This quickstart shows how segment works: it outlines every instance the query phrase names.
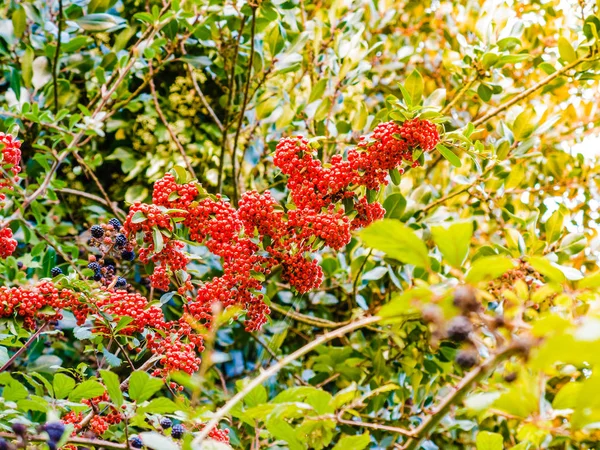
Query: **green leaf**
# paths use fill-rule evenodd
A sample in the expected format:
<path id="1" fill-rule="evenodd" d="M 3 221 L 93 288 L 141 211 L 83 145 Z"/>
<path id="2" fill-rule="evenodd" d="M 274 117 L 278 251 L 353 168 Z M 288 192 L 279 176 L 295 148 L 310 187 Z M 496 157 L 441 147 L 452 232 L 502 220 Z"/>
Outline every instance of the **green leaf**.
<path id="1" fill-rule="evenodd" d="M 466 280 L 469 282 L 474 283 L 482 281 L 489 281 L 498 278 L 506 272 L 514 268 L 515 266 L 514 262 L 509 258 L 505 256 L 490 256 L 486 257 L 480 258 L 473 263 L 466 276 Z"/>
<path id="2" fill-rule="evenodd" d="M 575 50 L 569 41 L 569 40 L 564 37 L 560 37 L 558 40 L 558 48 L 560 56 L 565 62 L 570 63 L 577 59 L 577 54 Z"/>
<path id="3" fill-rule="evenodd" d="M 22 6 L 18 5 L 12 14 L 11 21 L 12 19 L 13 28 L 15 37 L 20 38 L 23 34 L 27 27 L 26 19 L 26 11 Z"/>
<path id="4" fill-rule="evenodd" d="M 110 4 L 110 0 L 91 0 L 88 6 L 88 13 L 101 13 L 105 11 L 109 8 Z"/>
<path id="5" fill-rule="evenodd" d="M 548 219 L 545 224 L 546 240 L 548 243 L 552 243 L 558 240 L 562 234 L 564 230 L 564 224 L 565 218 L 568 213 L 568 211 L 562 204 Z"/>
<path id="6" fill-rule="evenodd" d="M 305 448 L 296 436 L 294 428 L 288 424 L 285 420 L 277 417 L 271 417 L 266 423 L 266 427 L 269 432 L 277 439 L 287 442 L 290 450 L 304 450 Z"/>
<path id="7" fill-rule="evenodd" d="M 91 32 L 109 32 L 117 30 L 121 28 L 125 25 L 126 21 L 124 18 L 105 13 L 97 13 L 95 14 L 88 14 L 73 21 L 83 29 L 83 30 Z"/>
<path id="8" fill-rule="evenodd" d="M 535 122 L 536 116 L 535 112 L 531 109 L 524 109 L 516 118 L 513 124 L 513 132 L 515 139 L 519 140 L 523 140 L 530 136 L 536 128 L 537 122 Z"/>
<path id="9" fill-rule="evenodd" d="M 315 84 L 312 89 L 309 97 L 308 104 L 309 104 L 319 99 L 321 99 L 326 87 L 328 81 L 328 77 L 324 77 Z"/>
<path id="10" fill-rule="evenodd" d="M 21 71 L 24 82 L 27 87 L 32 87 L 33 69 L 33 62 L 35 58 L 35 53 L 32 47 L 28 46 L 27 47 L 21 59 Z"/>
<path id="11" fill-rule="evenodd" d="M 366 448 L 370 443 L 370 434 L 367 432 L 361 435 L 351 436 L 343 436 L 333 448 L 333 450 L 350 450 L 348 449 L 357 450 L 362 450 Z"/>
<path id="12" fill-rule="evenodd" d="M 139 435 L 144 445 L 149 448 L 153 450 L 180 450 L 180 446 L 171 439 L 159 433 L 155 432 L 143 432 L 139 434 Z"/>
<path id="13" fill-rule="evenodd" d="M 372 224 L 360 232 L 360 236 L 366 245 L 370 247 L 384 252 L 390 257 L 407 264 L 428 268 L 430 264 L 427 247 L 411 228 L 394 219 L 383 219 Z"/>
<path id="14" fill-rule="evenodd" d="M 465 222 L 456 222 L 449 225 L 445 224 L 435 226 L 431 226 L 431 232 L 434 241 L 442 253 L 447 262 L 456 268 L 462 268 L 464 262 L 468 254 L 471 238 L 473 234 L 473 221 L 467 221 Z"/>
<path id="15" fill-rule="evenodd" d="M 74 379 L 68 376 L 61 373 L 57 373 L 54 377 L 53 382 L 54 397 L 57 399 L 62 399 L 66 398 L 69 393 L 74 389 L 76 384 Z"/>
<path id="16" fill-rule="evenodd" d="M 404 87 L 409 96 L 410 100 L 410 105 L 417 106 L 420 102 L 423 94 L 424 86 L 424 82 L 422 77 L 420 73 L 415 69 L 408 77 L 405 82 Z"/>
<path id="17" fill-rule="evenodd" d="M 155 253 L 159 253 L 163 250 L 164 246 L 164 240 L 161 232 L 159 228 L 155 226 L 153 228 L 153 235 L 154 251 Z"/>
<path id="18" fill-rule="evenodd" d="M 436 148 L 444 158 L 448 160 L 454 167 L 461 167 L 461 161 L 459 157 L 457 155 L 442 144 L 438 143 L 436 147 Z"/>
<path id="19" fill-rule="evenodd" d="M 477 434 L 476 441 L 476 446 L 477 450 L 503 450 L 503 439 L 501 434 L 485 431 L 481 431 Z"/>
<path id="20" fill-rule="evenodd" d="M 124 402 L 123 395 L 120 386 L 119 377 L 113 372 L 106 370 L 101 370 L 100 373 L 101 376 L 107 391 L 113 403 L 118 407 L 122 406 Z"/>
<path id="21" fill-rule="evenodd" d="M 138 402 L 142 402 L 151 398 L 155 393 L 161 389 L 163 385 L 163 381 L 157 378 L 150 377 L 146 372 L 138 371 L 132 372 L 129 382 L 129 395 L 131 399 Z"/>
<path id="22" fill-rule="evenodd" d="M 154 414 L 168 414 L 176 412 L 178 409 L 177 405 L 171 400 L 165 397 L 159 397 L 152 400 L 146 405 L 142 407 L 138 408 L 137 413 L 144 413 L 146 412 Z"/>
<path id="23" fill-rule="evenodd" d="M 407 202 L 403 195 L 399 193 L 393 193 L 386 198 L 383 204 L 383 206 L 386 211 L 385 217 L 392 219 L 400 219 L 404 213 L 407 203 Z"/>
<path id="24" fill-rule="evenodd" d="M 83 399 L 88 399 L 100 396 L 105 392 L 104 386 L 97 381 L 93 380 L 87 380 L 77 386 L 69 395 L 69 400 L 76 402 L 78 402 Z"/>
<path id="25" fill-rule="evenodd" d="M 550 261 L 543 257 L 532 257 L 527 260 L 533 268 L 551 280 L 556 281 L 561 283 L 565 281 L 565 276 L 563 272 L 558 268 L 553 265 Z"/>
<path id="26" fill-rule="evenodd" d="M 400 184 L 401 180 L 401 175 L 398 169 L 396 168 L 389 170 L 389 174 L 393 184 L 397 186 Z"/>
<path id="27" fill-rule="evenodd" d="M 582 383 L 576 382 L 569 382 L 562 387 L 559 391 L 554 398 L 552 402 L 552 407 L 555 409 L 574 409 L 577 407 L 577 403 L 578 397 L 583 387 Z"/>
<path id="28" fill-rule="evenodd" d="M 477 87 L 477 92 L 480 97 L 483 101 L 487 103 L 491 98 L 493 94 L 493 93 L 492 89 L 488 86 L 482 83 Z"/>

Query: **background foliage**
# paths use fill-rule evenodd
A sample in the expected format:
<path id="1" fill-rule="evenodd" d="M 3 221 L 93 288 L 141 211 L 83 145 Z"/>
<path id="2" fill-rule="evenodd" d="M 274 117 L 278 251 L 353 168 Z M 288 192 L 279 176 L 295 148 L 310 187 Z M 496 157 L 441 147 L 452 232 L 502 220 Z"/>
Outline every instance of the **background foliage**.
<path id="1" fill-rule="evenodd" d="M 376 316 L 377 321 L 337 335 L 278 370 L 221 417 L 233 448 L 345 449 L 378 448 L 597 448 L 600 405 L 597 400 L 600 327 L 597 220 L 599 203 L 596 156 L 589 137 L 598 127 L 598 5 L 592 1 L 461 1 L 270 1 L 12 0 L 0 3 L 1 128 L 22 140 L 22 180 L 1 210 L 0 227 L 10 226 L 20 244 L 14 255 L 0 261 L 1 284 L 17 287 L 49 276 L 54 265 L 74 274 L 87 266 L 89 227 L 112 217 L 124 218 L 129 203 L 150 200 L 153 183 L 175 166 L 187 167 L 210 193 L 223 193 L 235 204 L 244 190 L 268 190 L 285 203 L 287 182 L 273 166 L 272 155 L 280 136 L 307 135 L 325 162 L 384 120 L 402 120 L 400 104 L 411 102 L 422 118 L 447 117 L 440 127 L 444 147 L 425 154 L 423 167 L 411 169 L 376 195 L 387 209 L 386 219 L 355 235 L 341 253 L 324 248 L 315 254 L 327 278 L 318 290 L 300 296 L 275 276 L 265 283 L 273 315 L 261 332 L 250 333 L 228 316 L 211 338 L 198 375 L 172 375 L 186 389 L 180 395 L 144 373 L 145 356 L 130 352 L 135 371 L 101 339 L 85 333 L 67 313 L 57 326 L 45 329 L 1 376 L 0 435 L 14 438 L 13 423 L 26 423 L 36 441 L 36 425 L 63 417 L 67 410 L 88 414 L 96 408 L 81 401 L 109 393 L 104 407 L 124 405 L 129 420 L 102 433 L 103 445 L 126 448 L 129 435 L 142 433 L 145 445 L 162 450 L 172 449 L 174 442 L 159 435 L 158 419 L 167 415 L 191 428 L 209 420 L 230 397 L 267 368 L 329 331 Z M 474 315 L 473 345 L 481 362 L 470 372 L 453 362 L 460 345 L 446 339 L 446 323 L 460 313 L 453 300 L 457 285 L 472 285 L 483 308 Z M 32 333 L 15 320 L 4 318 L 0 326 L 0 365 L 4 365 Z M 220 273 L 218 261 L 200 249 L 190 272 L 198 282 Z M 127 278 L 136 289 L 155 301 L 163 295 L 148 287 L 146 267 L 133 263 Z M 162 308 L 176 314 L 178 305 L 171 301 Z M 189 435 L 182 446 L 196 446 Z"/>

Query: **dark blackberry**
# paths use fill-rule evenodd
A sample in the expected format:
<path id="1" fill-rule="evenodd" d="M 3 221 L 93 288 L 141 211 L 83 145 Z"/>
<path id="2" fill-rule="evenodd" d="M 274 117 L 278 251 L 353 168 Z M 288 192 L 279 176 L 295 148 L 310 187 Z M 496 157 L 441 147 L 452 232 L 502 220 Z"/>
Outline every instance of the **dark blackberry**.
<path id="1" fill-rule="evenodd" d="M 113 226 L 113 228 L 117 231 L 119 231 L 121 227 L 121 223 L 117 218 L 113 218 L 109 220 L 109 224 Z"/>
<path id="2" fill-rule="evenodd" d="M 517 373 L 515 372 L 508 372 L 510 373 L 506 373 L 503 378 L 507 383 L 511 383 L 515 381 L 517 378 Z"/>
<path id="3" fill-rule="evenodd" d="M 478 311 L 480 308 L 480 304 L 476 297 L 474 289 L 468 286 L 463 285 L 456 288 L 454 292 L 453 302 L 454 306 L 461 309 L 463 313 L 474 312 Z"/>
<path id="4" fill-rule="evenodd" d="M 50 422 L 44 425 L 43 430 L 48 434 L 50 442 L 59 442 L 63 435 L 65 431 L 65 425 L 61 422 Z"/>
<path id="5" fill-rule="evenodd" d="M 97 262 L 90 262 L 87 267 L 95 272 L 100 270 L 101 268 L 100 264 Z"/>
<path id="6" fill-rule="evenodd" d="M 93 225 L 90 229 L 91 234 L 94 238 L 99 239 L 101 239 L 104 235 L 104 229 L 99 225 Z"/>
<path id="7" fill-rule="evenodd" d="M 449 339 L 455 342 L 462 342 L 468 339 L 469 335 L 473 328 L 471 323 L 466 317 L 462 316 L 458 316 L 453 318 L 448 325 L 447 334 Z"/>
<path id="8" fill-rule="evenodd" d="M 113 264 L 109 264 L 105 266 L 106 270 L 110 272 L 115 272 L 116 269 L 114 265 Z"/>
<path id="9" fill-rule="evenodd" d="M 185 429 L 181 424 L 177 424 L 172 427 L 172 429 L 171 436 L 175 439 L 181 439 L 185 433 Z"/>
<path id="10" fill-rule="evenodd" d="M 12 429 L 15 434 L 19 436 L 24 436 L 27 430 L 26 426 L 24 424 L 17 422 L 16 422 L 12 424 Z"/>
<path id="11" fill-rule="evenodd" d="M 10 448 L 10 447 L 7 441 L 4 439 L 0 437 L 0 450 L 9 450 Z"/>
<path id="12" fill-rule="evenodd" d="M 22 269 L 24 265 L 23 262 L 19 261 L 17 263 L 18 269 Z"/>
<path id="13" fill-rule="evenodd" d="M 477 364 L 478 360 L 478 356 L 476 352 L 472 350 L 463 350 L 458 352 L 456 356 L 455 361 L 457 365 L 464 369 L 469 369 L 473 367 Z"/>
<path id="14" fill-rule="evenodd" d="M 127 239 L 125 235 L 123 234 L 118 234 L 115 239 L 115 245 L 118 247 L 124 247 L 127 243 Z"/>
<path id="15" fill-rule="evenodd" d="M 103 278 L 102 273 L 99 269 L 98 271 L 96 271 L 93 277 L 93 278 L 95 281 L 99 281 Z"/>
<path id="16" fill-rule="evenodd" d="M 165 417 L 160 420 L 160 424 L 161 428 L 166 429 L 168 429 L 172 427 L 172 420 L 169 418 Z"/>
<path id="17" fill-rule="evenodd" d="M 124 287 L 127 285 L 127 281 L 126 279 L 122 277 L 118 277 L 116 282 L 115 287 L 119 288 L 120 287 Z"/>
<path id="18" fill-rule="evenodd" d="M 131 438 L 130 439 L 130 443 L 131 447 L 140 449 L 141 448 L 143 447 L 143 443 L 139 436 L 135 436 Z"/>
<path id="19" fill-rule="evenodd" d="M 51 269 L 51 276 L 54 277 L 59 276 L 57 275 L 63 274 L 63 271 L 59 267 L 55 267 Z"/>
<path id="20" fill-rule="evenodd" d="M 128 250 L 124 251 L 121 254 L 122 259 L 126 260 L 127 261 L 133 261 L 135 258 L 135 253 L 132 251 L 126 251 Z"/>

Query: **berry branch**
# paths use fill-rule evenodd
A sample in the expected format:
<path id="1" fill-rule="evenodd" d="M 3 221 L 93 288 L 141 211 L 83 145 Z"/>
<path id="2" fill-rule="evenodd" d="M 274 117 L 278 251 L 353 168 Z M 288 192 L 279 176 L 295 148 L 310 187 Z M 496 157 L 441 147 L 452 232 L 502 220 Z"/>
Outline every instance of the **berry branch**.
<path id="1" fill-rule="evenodd" d="M 402 447 L 405 450 L 416 450 L 421 442 L 430 434 L 445 416 L 453 405 L 459 403 L 475 384 L 481 381 L 501 363 L 509 358 L 518 354 L 524 354 L 527 350 L 522 342 L 515 342 L 500 350 L 492 357 L 469 372 L 453 390 L 450 394 L 441 401 L 431 414 L 429 414 L 421 424 L 410 433 L 415 437 L 408 440 L 406 444 Z"/>
<path id="2" fill-rule="evenodd" d="M 0 373 L 1 373 L 8 369 L 21 354 L 38 338 L 40 334 L 44 331 L 48 324 L 48 322 L 46 322 L 41 325 L 38 328 L 28 339 L 15 353 L 0 369 Z"/>

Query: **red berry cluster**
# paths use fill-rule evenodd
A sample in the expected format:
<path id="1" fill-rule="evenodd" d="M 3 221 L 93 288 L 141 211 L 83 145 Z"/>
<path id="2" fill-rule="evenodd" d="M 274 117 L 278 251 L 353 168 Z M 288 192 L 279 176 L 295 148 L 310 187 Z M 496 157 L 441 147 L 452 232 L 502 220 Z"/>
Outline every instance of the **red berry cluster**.
<path id="1" fill-rule="evenodd" d="M 154 261 L 155 269 L 150 279 L 153 286 L 166 291 L 172 282 L 176 282 L 182 296 L 189 288 L 180 286 L 173 274 L 187 266 L 189 259 L 183 252 L 183 247 L 173 235 L 176 223 L 181 223 L 192 241 L 202 244 L 222 260 L 223 274 L 199 286 L 195 299 L 185 295 L 184 311 L 205 327 L 211 326 L 215 310 L 237 305 L 246 311 L 246 329 L 257 330 L 265 323 L 269 310 L 263 302 L 261 277 L 277 265 L 282 265 L 282 276 L 301 294 L 319 286 L 323 276 L 321 268 L 311 255 L 322 243 L 333 249 L 342 249 L 351 240 L 351 230 L 365 226 L 383 217 L 385 211 L 379 203 L 369 203 L 360 192 L 361 187 L 376 189 L 387 182 L 388 171 L 400 168 L 404 161 L 414 165 L 413 152 L 418 149 L 428 151 L 436 146 L 440 138 L 435 125 L 425 120 L 413 119 L 400 125 L 392 121 L 378 125 L 369 139 L 363 136 L 357 148 L 349 150 L 347 159 L 335 154 L 326 166 L 317 157 L 317 152 L 306 139 L 299 137 L 282 139 L 275 150 L 274 163 L 289 177 L 287 185 L 296 208 L 287 211 L 267 192 L 262 194 L 252 191 L 243 194 L 237 209 L 219 196 L 208 196 L 197 183 L 178 183 L 174 174 L 168 174 L 154 184 L 153 205 L 136 203 L 130 210 L 123 230 L 131 241 L 140 232 L 145 246 L 139 251 L 141 262 Z M 344 200 L 349 200 L 356 215 L 352 218 L 344 206 Z M 162 247 L 156 252 L 156 232 L 161 234 Z"/>
<path id="2" fill-rule="evenodd" d="M 17 175 L 21 170 L 20 164 L 21 154 L 20 148 L 22 144 L 9 134 L 7 134 L 0 132 L 0 186 L 0 190 L 5 189 L 13 190 L 13 184 L 18 180 Z M 0 202 L 5 200 L 6 196 L 4 193 L 0 192 Z"/>
<path id="3" fill-rule="evenodd" d="M 70 309 L 77 319 L 80 326 L 85 320 L 89 312 L 88 306 L 80 302 L 77 294 L 67 289 L 57 289 L 51 281 L 43 281 L 36 285 L 9 288 L 4 286 L 0 286 L 0 317 L 11 317 L 15 314 L 23 319 L 25 327 L 35 329 L 36 319 L 45 320 L 58 320 L 62 318 L 60 311 L 64 309 Z"/>
<path id="4" fill-rule="evenodd" d="M 0 258 L 4 259 L 11 255 L 15 250 L 17 246 L 17 241 L 11 237 L 13 237 L 12 231 L 8 226 L 0 230 Z"/>

